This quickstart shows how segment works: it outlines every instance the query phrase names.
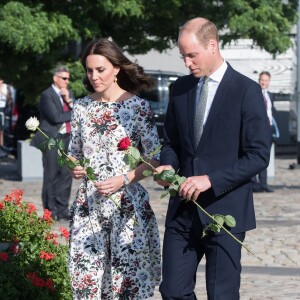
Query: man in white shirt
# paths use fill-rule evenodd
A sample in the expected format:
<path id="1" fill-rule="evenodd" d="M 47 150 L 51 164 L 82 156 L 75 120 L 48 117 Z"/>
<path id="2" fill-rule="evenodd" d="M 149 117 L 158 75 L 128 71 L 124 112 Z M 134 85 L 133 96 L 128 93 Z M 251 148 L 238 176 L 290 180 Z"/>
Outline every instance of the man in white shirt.
<path id="1" fill-rule="evenodd" d="M 222 299 L 239 300 L 241 265 L 241 245 L 223 231 L 217 234 L 211 231 L 203 238 L 202 231 L 211 223 L 211 219 L 194 205 L 194 200 L 211 214 L 233 215 L 236 221 L 236 226 L 229 229 L 236 238 L 243 242 L 247 231 L 255 228 L 255 221 L 251 177 L 267 167 L 270 154 L 271 132 L 259 84 L 234 70 L 223 58 L 220 53 L 218 32 L 215 24 L 205 18 L 196 18 L 186 22 L 180 29 L 178 40 L 179 50 L 185 64 L 191 74 L 179 78 L 173 85 L 165 121 L 165 137 L 160 158 L 161 166 L 157 168 L 157 172 L 173 169 L 180 175 L 187 178 L 180 186 L 178 194 L 170 197 L 166 219 L 163 249 L 163 274 L 160 289 L 163 300 L 185 299 L 192 300 L 197 298 L 194 292 L 197 268 L 202 258 L 206 257 L 206 287 L 208 299 Z M 158 181 L 160 185 L 166 186 L 170 183 Z"/>
<path id="2" fill-rule="evenodd" d="M 271 127 L 273 126 L 273 118 L 272 113 L 273 103 L 272 105 L 274 95 L 268 91 L 268 89 L 270 82 L 271 76 L 269 72 L 268 71 L 264 71 L 260 73 L 259 77 L 259 81 L 258 81 L 261 86 L 264 100 L 269 122 Z M 262 171 L 256 176 L 252 178 L 253 186 L 253 191 L 256 192 L 274 192 L 273 190 L 269 188 L 267 181 L 267 168 Z M 257 179 L 258 176 L 258 181 Z"/>

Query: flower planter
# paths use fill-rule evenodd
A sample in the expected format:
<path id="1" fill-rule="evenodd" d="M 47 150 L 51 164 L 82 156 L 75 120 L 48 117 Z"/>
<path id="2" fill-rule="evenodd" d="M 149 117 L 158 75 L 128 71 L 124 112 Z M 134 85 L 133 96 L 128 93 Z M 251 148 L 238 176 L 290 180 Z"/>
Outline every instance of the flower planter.
<path id="1" fill-rule="evenodd" d="M 40 150 L 30 145 L 28 141 L 23 141 L 19 140 L 17 149 L 18 153 L 17 167 L 18 171 L 18 175 L 22 181 L 26 181 L 41 180 L 43 177 L 42 153 Z"/>
<path id="2" fill-rule="evenodd" d="M 11 243 L 7 242 L 0 242 L 0 252 L 3 252 L 7 250 L 11 245 Z"/>

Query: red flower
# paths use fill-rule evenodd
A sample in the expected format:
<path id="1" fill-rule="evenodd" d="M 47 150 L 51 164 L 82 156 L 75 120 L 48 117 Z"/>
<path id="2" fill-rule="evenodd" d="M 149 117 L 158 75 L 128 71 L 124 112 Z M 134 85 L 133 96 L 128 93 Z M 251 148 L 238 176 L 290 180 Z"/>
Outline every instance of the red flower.
<path id="1" fill-rule="evenodd" d="M 23 190 L 13 190 L 10 194 L 5 196 L 4 201 L 9 202 L 15 201 L 13 202 L 18 205 L 18 203 L 19 205 L 23 196 L 24 192 Z"/>
<path id="2" fill-rule="evenodd" d="M 48 253 L 44 251 L 41 251 L 40 253 L 40 257 L 41 259 L 45 259 L 47 261 L 52 259 L 56 257 L 56 254 L 54 254 L 50 252 Z"/>
<path id="3" fill-rule="evenodd" d="M 27 213 L 31 215 L 32 213 L 36 212 L 36 206 L 34 204 L 28 203 L 28 208 L 26 209 Z"/>
<path id="4" fill-rule="evenodd" d="M 62 227 L 60 227 L 59 230 L 61 232 L 62 236 L 64 236 L 67 241 L 69 238 L 69 232 L 66 228 Z"/>
<path id="5" fill-rule="evenodd" d="M 12 202 L 13 200 L 13 199 L 10 195 L 6 195 L 4 199 L 5 202 Z"/>
<path id="6" fill-rule="evenodd" d="M 50 241 L 54 243 L 55 245 L 59 245 L 59 242 L 56 241 L 56 238 L 58 238 L 58 235 L 55 233 L 50 233 L 46 235 L 45 238 L 45 239 Z"/>
<path id="7" fill-rule="evenodd" d="M 34 285 L 38 287 L 42 287 L 41 288 L 45 286 L 45 281 L 41 278 L 37 278 L 31 283 Z"/>
<path id="8" fill-rule="evenodd" d="M 44 209 L 44 214 L 42 218 L 42 219 L 48 223 L 49 224 L 53 223 L 52 222 L 52 216 L 51 218 L 52 212 L 46 209 Z"/>
<path id="9" fill-rule="evenodd" d="M 54 291 L 55 290 L 53 286 L 53 282 L 52 279 L 47 279 L 45 282 L 45 287 L 47 287 L 50 291 Z"/>
<path id="10" fill-rule="evenodd" d="M 0 210 L 3 210 L 5 206 L 4 203 L 0 202 Z"/>
<path id="11" fill-rule="evenodd" d="M 35 272 L 30 272 L 28 273 L 27 274 L 27 278 L 31 281 L 32 285 L 39 287 L 41 287 L 41 288 L 45 286 L 45 281 L 41 278 L 39 278 Z"/>
<path id="12" fill-rule="evenodd" d="M 0 261 L 6 261 L 4 262 L 8 261 L 9 256 L 8 255 L 6 252 L 1 252 L 0 255 Z"/>
<path id="13" fill-rule="evenodd" d="M 130 138 L 128 137 L 124 137 L 126 138 L 121 139 L 119 143 L 118 144 L 118 150 L 123 151 L 123 150 L 127 150 L 131 144 Z"/>

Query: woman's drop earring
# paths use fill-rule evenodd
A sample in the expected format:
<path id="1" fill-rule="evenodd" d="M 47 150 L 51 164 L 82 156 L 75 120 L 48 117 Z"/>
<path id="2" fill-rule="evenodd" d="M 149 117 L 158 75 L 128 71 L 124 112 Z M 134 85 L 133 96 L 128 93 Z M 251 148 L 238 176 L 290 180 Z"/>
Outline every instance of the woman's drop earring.
<path id="1" fill-rule="evenodd" d="M 114 83 L 118 82 L 117 81 L 117 76 L 118 75 L 114 74 Z"/>

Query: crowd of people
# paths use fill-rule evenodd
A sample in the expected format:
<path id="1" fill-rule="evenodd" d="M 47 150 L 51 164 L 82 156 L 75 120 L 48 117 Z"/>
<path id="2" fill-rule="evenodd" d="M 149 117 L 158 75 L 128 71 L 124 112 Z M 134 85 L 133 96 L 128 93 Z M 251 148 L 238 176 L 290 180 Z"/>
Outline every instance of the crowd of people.
<path id="1" fill-rule="evenodd" d="M 58 154 L 55 149 L 45 149 L 42 156 L 44 172 L 42 194 L 43 207 L 51 211 L 53 219 L 70 221 L 69 269 L 74 299 L 147 299 L 153 296 L 155 286 L 160 285 L 161 299 L 196 299 L 195 290 L 197 268 L 202 258 L 206 259 L 206 286 L 208 299 L 239 299 L 241 268 L 241 246 L 222 230 L 218 233 L 209 232 L 204 238 L 201 232 L 212 222 L 205 214 L 197 209 L 193 202 L 197 202 L 211 214 L 233 215 L 237 226 L 227 229 L 242 242 L 245 238 L 246 232 L 256 227 L 253 199 L 253 186 L 257 173 L 262 181 L 260 190 L 270 192 L 265 175 L 269 161 L 272 139 L 272 97 L 264 93 L 268 86 L 262 84 L 264 76 L 270 78 L 270 73 L 264 72 L 260 73 L 259 84 L 234 70 L 220 53 L 218 31 L 214 23 L 201 17 L 189 20 L 179 29 L 178 42 L 179 51 L 190 74 L 179 78 L 172 86 L 164 127 L 164 142 L 160 151 L 155 151 L 160 144 L 153 113 L 147 100 L 138 96 L 141 89 L 151 89 L 155 82 L 138 64 L 129 60 L 115 42 L 105 39 L 97 39 L 88 44 L 82 54 L 81 62 L 86 74 L 83 80 L 87 95 L 77 100 L 67 86 L 72 75 L 67 67 L 59 65 L 53 70 L 52 83 L 41 95 L 39 103 L 40 127 L 47 135 L 63 141 L 65 150 L 73 161 L 88 160 L 95 176 L 93 180 L 88 179 L 85 166 L 79 165 L 72 169 L 57 164 Z M 164 242 L 161 248 L 156 219 L 151 207 L 148 193 L 140 182 L 153 166 L 157 175 L 168 169 L 187 179 L 179 186 L 178 194 L 170 196 L 165 225 Z M 124 159 L 126 152 L 118 150 L 119 141 L 128 137 L 132 146 L 139 149 L 145 161 L 132 169 Z M 81 180 L 75 199 L 70 199 L 72 179 Z M 30 144 L 38 148 L 46 138 L 38 131 Z M 9 89 L 0 86 L 2 95 L 7 97 L 5 101 L 0 98 L 1 114 L 9 96 Z M 158 179 L 156 183 L 166 188 L 171 184 L 166 180 Z"/>

